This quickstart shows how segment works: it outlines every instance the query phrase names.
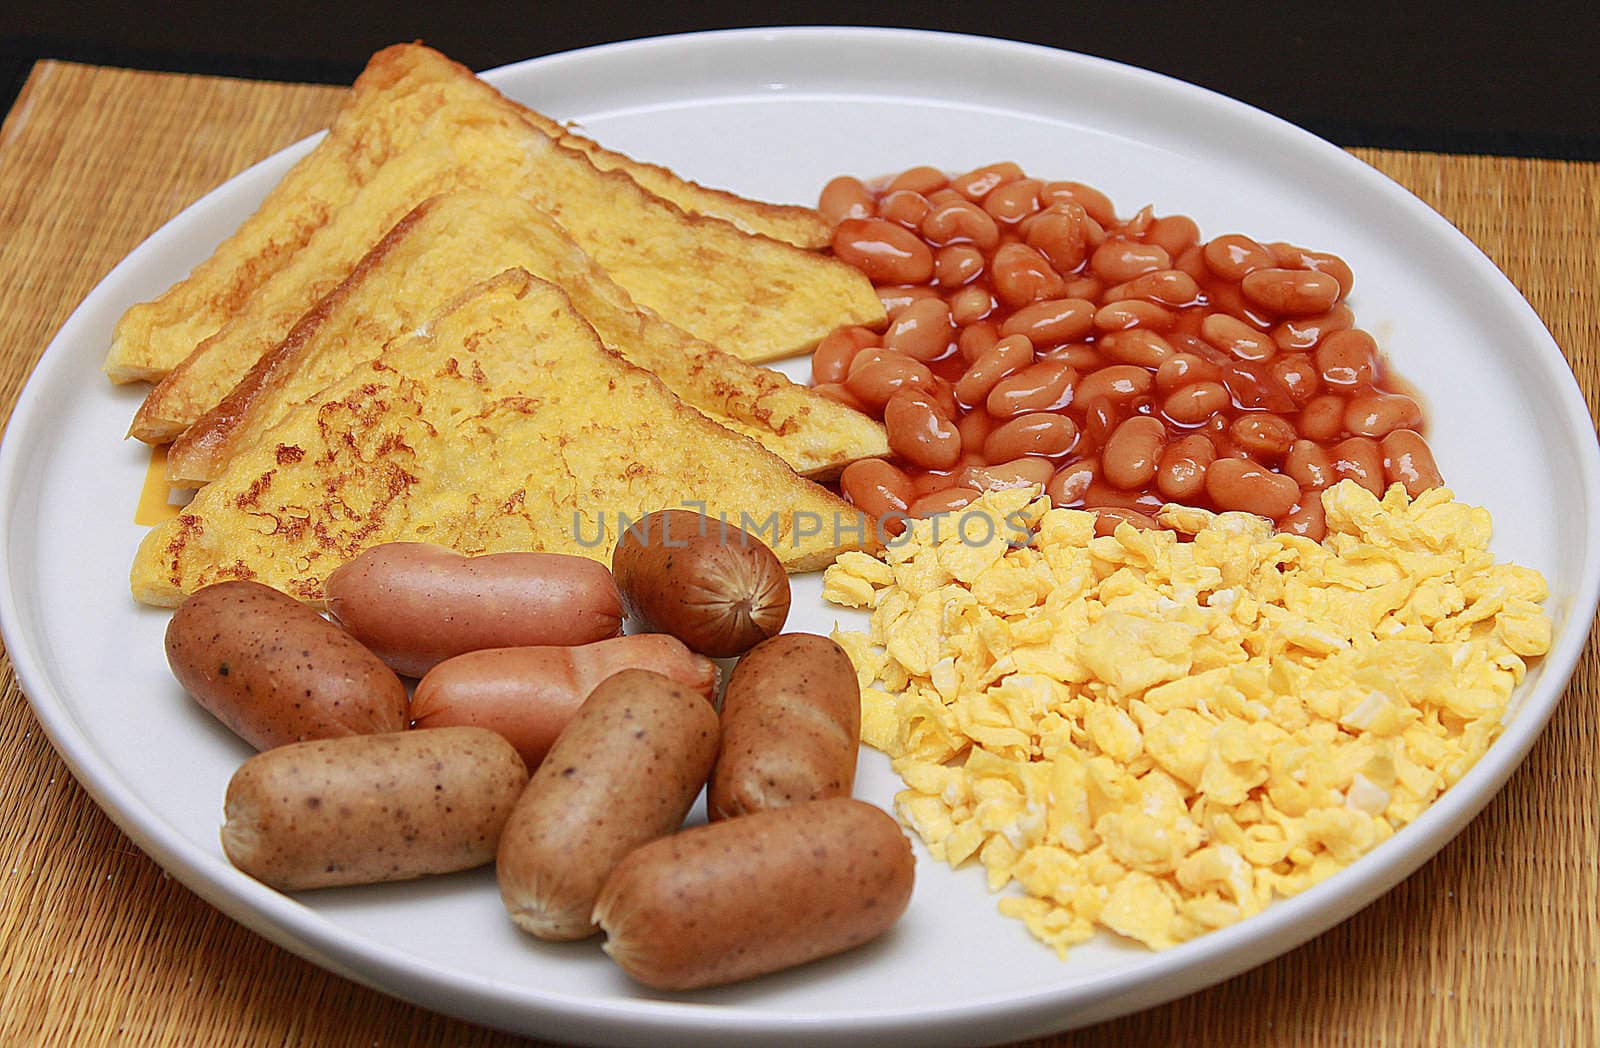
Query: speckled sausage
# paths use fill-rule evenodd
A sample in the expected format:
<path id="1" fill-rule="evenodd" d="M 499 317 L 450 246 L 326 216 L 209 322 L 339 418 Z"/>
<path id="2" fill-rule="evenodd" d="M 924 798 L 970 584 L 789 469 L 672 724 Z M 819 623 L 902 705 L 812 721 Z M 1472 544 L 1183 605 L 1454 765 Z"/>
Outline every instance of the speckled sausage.
<path id="1" fill-rule="evenodd" d="M 679 828 L 709 774 L 718 745 L 718 721 L 714 709 L 700 694 L 659 674 L 629 669 L 605 679 L 584 702 L 537 769 L 505 828 L 497 857 L 497 876 L 504 904 L 517 926 L 545 940 L 583 939 L 597 930 L 591 918 L 594 901 L 611 870 L 631 849 Z"/>
<path id="2" fill-rule="evenodd" d="M 849 796 L 854 782 L 860 734 L 860 691 L 853 665 L 843 650 L 827 636 L 789 632 L 757 644 L 736 666 L 723 697 L 721 750 L 708 787 L 708 815 L 715 820 L 827 797 Z"/>
<path id="3" fill-rule="evenodd" d="M 204 587 L 187 598 L 173 614 L 164 637 L 168 662 L 179 683 L 206 709 L 258 750 L 309 739 L 400 731 L 406 727 L 407 691 L 397 676 L 359 642 L 308 607 L 273 588 L 251 581 L 228 581 Z"/>
<path id="4" fill-rule="evenodd" d="M 536 767 L 589 694 L 605 679 L 625 669 L 645 669 L 666 676 L 696 691 L 710 705 L 717 685 L 716 665 L 708 658 L 694 653 L 674 637 L 664 634 L 635 634 L 573 647 L 519 647 L 470 652 L 442 662 L 419 681 L 409 709 L 413 727 L 471 724 L 495 730 L 512 742 L 530 768 Z"/>
<path id="5" fill-rule="evenodd" d="M 513 552 L 469 557 L 437 544 L 393 541 L 370 548 L 332 573 L 325 584 L 327 608 L 333 618 L 399 673 L 418 677 L 447 658 L 470 651 L 513 646 L 585 644 L 620 634 L 622 613 L 621 596 L 606 566 L 587 558 L 542 552 Z"/>
<path id="6" fill-rule="evenodd" d="M 637 848 L 618 865 L 597 900 L 593 915 L 608 937 L 603 949 L 634 979 L 657 990 L 685 990 L 728 983 L 784 969 L 855 947 L 884 933 L 908 907 L 914 880 L 914 860 L 908 840 L 894 819 L 877 807 L 849 798 L 831 798 L 763 812 L 687 830 Z"/>
<path id="7" fill-rule="evenodd" d="M 502 829 L 528 778 L 524 765 L 510 744 L 487 729 L 460 727 L 311 741 L 277 748 L 251 757 L 234 773 L 226 793 L 222 846 L 233 865 L 264 883 L 284 891 L 399 880 L 472 868 L 493 859 Z"/>

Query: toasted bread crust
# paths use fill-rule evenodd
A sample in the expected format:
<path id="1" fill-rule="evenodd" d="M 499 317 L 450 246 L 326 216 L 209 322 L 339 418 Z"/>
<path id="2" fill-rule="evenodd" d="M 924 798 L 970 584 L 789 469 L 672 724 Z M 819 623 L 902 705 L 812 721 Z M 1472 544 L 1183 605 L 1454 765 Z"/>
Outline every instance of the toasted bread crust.
<path id="1" fill-rule="evenodd" d="M 304 399 L 383 343 L 421 324 L 452 292 L 517 266 L 562 287 L 605 343 L 633 363 L 656 374 L 679 397 L 713 419 L 758 441 L 803 475 L 828 478 L 855 459 L 888 454 L 881 425 L 774 372 L 738 360 L 641 309 L 551 219 L 527 203 L 496 193 L 466 191 L 430 198 L 408 213 L 356 266 L 347 279 L 303 316 L 281 343 L 263 356 L 216 408 L 201 417 L 171 445 L 167 457 L 168 480 L 181 487 L 210 482 L 239 448 L 248 446 L 292 404 Z"/>
<path id="2" fill-rule="evenodd" d="M 622 521 L 662 507 L 694 506 L 742 525 L 753 524 L 791 572 L 824 566 L 846 549 L 871 547 L 871 525 L 838 497 L 797 475 L 761 446 L 712 422 L 677 399 L 658 379 L 605 347 L 559 288 L 514 269 L 470 289 L 414 335 L 400 339 L 287 414 L 172 520 L 151 529 L 134 560 L 130 584 L 139 601 L 167 606 L 214 580 L 251 577 L 314 604 L 330 571 L 374 543 L 419 538 L 471 553 L 524 549 L 559 551 L 607 561 Z"/>

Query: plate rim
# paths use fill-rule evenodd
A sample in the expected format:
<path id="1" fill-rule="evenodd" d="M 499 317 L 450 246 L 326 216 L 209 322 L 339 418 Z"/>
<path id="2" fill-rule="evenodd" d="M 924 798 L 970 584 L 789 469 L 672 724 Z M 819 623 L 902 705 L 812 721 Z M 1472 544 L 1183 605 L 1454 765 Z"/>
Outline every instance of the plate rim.
<path id="1" fill-rule="evenodd" d="M 55 749 L 96 803 L 138 846 L 209 904 L 286 949 L 350 979 L 468 1019 L 535 1007 L 539 1018 L 559 1019 L 548 1028 L 625 1038 L 646 1024 L 654 1036 L 789 1035 L 774 1026 L 802 1018 L 701 1002 L 535 996 L 532 1000 L 510 1001 L 500 996 L 501 984 L 434 968 L 418 956 L 345 929 L 287 896 L 264 887 L 194 846 L 152 811 L 125 811 L 121 777 L 77 726 L 65 696 L 55 694 L 32 637 L 21 631 L 25 618 L 12 577 L 13 523 L 20 508 L 11 497 L 0 519 L 0 625 L 20 688 Z M 1551 696 L 1536 704 L 1525 694 L 1514 720 L 1466 776 L 1410 824 L 1327 882 L 1275 903 L 1254 917 L 1159 954 L 1133 971 L 1119 971 L 1020 997 L 1002 996 L 932 1008 L 843 1013 L 801 1028 L 804 1036 L 857 1037 L 924 1031 L 929 1019 L 950 1022 L 958 1033 L 970 1033 L 995 1020 L 992 1009 L 1004 1009 L 1015 1031 L 1061 1029 L 1062 1013 L 1110 994 L 1135 995 L 1220 952 L 1219 974 L 1182 990 L 1190 993 L 1291 949 L 1359 910 L 1431 858 L 1501 791 L 1551 717 L 1588 642 L 1578 616 L 1592 621 L 1600 587 L 1594 555 L 1600 524 L 1590 518 L 1588 562 L 1562 634 L 1540 669 Z M 620 41 L 511 63 L 481 74 L 498 86 L 532 65 L 556 65 L 608 55 L 759 39 L 780 43 L 847 36 L 1026 52 L 1053 62 L 1079 62 L 1200 93 L 1209 103 L 1264 119 L 1278 135 L 1287 130 L 1384 192 L 1398 191 L 1498 278 L 1542 335 L 1541 363 L 1559 364 L 1567 382 L 1562 404 L 1589 413 L 1561 351 L 1527 300 L 1469 238 L 1398 184 L 1344 150 L 1259 108 L 1159 73 L 1076 52 L 997 38 L 925 30 L 808 26 L 717 30 Z M 214 198 L 239 192 L 239 182 L 286 169 L 296 151 L 310 149 L 314 134 L 264 158 L 203 195 L 153 232 L 98 282 L 51 340 L 17 398 L 0 445 L 0 494 L 11 496 L 23 482 L 24 440 L 35 438 L 48 405 L 42 392 L 67 355 L 55 347 L 70 341 L 105 288 L 113 287 L 150 254 L 170 226 Z M 1590 493 L 1600 490 L 1600 456 L 1588 456 L 1583 480 Z M 1447 796 L 1469 801 L 1444 806 Z"/>

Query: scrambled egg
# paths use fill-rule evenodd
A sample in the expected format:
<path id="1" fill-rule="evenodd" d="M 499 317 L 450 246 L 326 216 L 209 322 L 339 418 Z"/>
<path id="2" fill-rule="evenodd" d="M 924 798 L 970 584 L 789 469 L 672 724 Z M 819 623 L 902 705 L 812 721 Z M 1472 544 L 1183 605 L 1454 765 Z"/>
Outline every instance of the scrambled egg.
<path id="1" fill-rule="evenodd" d="M 1033 490 L 994 491 L 958 515 L 915 522 L 882 558 L 846 552 L 824 576 L 824 597 L 839 605 L 872 609 L 870 633 L 834 631 L 855 664 L 862 687 L 862 740 L 887 753 L 908 787 L 895 798 L 900 815 L 944 862 L 981 861 L 993 892 L 1015 883 L 998 906 L 1061 954 L 1102 927 L 1159 949 L 1237 921 L 1326 878 L 1390 836 L 1463 775 L 1498 735 L 1509 694 L 1552 640 L 1542 575 L 1488 554 L 1490 515 L 1437 488 L 1411 501 L 1397 484 L 1381 500 L 1348 480 L 1324 493 L 1328 535 L 1322 543 L 1275 532 L 1263 517 L 1168 506 L 1159 514 L 1166 531 L 1141 531 L 1125 524 L 1097 538 L 1091 513 L 1053 508 Z"/>

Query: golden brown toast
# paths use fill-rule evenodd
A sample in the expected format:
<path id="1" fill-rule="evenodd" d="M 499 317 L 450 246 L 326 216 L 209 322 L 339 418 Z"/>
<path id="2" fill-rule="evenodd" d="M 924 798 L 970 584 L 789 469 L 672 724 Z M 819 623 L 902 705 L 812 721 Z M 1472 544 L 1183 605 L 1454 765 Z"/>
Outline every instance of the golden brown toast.
<path id="1" fill-rule="evenodd" d="M 238 455 L 177 517 L 150 530 L 135 556 L 130 582 L 137 600 L 168 607 L 209 582 L 253 578 L 309 602 L 321 601 L 326 575 L 364 549 L 387 540 L 427 540 L 470 553 L 541 549 L 607 561 L 621 527 L 654 509 L 689 506 L 759 533 L 791 572 L 820 568 L 846 549 L 871 547 L 871 525 L 837 496 L 799 476 L 759 445 L 712 422 L 677 399 L 657 378 L 606 348 L 559 288 L 514 269 L 473 287 L 416 333 L 401 339 L 291 411 L 254 446 Z"/>
<path id="2" fill-rule="evenodd" d="M 476 105 L 516 113 L 588 156 L 599 169 L 625 171 L 652 192 L 688 211 L 719 216 L 744 229 L 808 248 L 824 247 L 831 235 L 826 222 L 814 209 L 754 201 L 687 181 L 661 166 L 637 162 L 567 130 L 553 120 L 506 98 L 466 68 L 420 44 L 398 44 L 377 52 L 357 79 L 325 137 L 274 188 L 259 209 L 183 280 L 154 300 L 132 306 L 117 324 L 104 369 L 117 382 L 158 380 L 216 331 L 257 285 L 273 273 L 390 158 L 411 144 L 430 115 L 449 103 Z"/>
<path id="3" fill-rule="evenodd" d="M 350 276 L 306 314 L 277 346 L 264 355 L 218 406 L 199 419 L 170 446 L 166 459 L 169 482 L 191 487 L 211 481 L 239 449 L 252 446 L 285 412 L 372 355 L 378 346 L 417 327 L 460 290 L 516 266 L 562 287 L 605 344 L 631 362 L 656 374 L 671 391 L 713 420 L 755 439 L 802 474 L 827 480 L 855 459 L 888 454 L 884 431 L 877 422 L 768 370 L 731 356 L 636 307 L 628 297 L 549 217 L 526 202 L 496 192 L 464 191 L 431 198 L 410 212 L 357 264 Z"/>
<path id="4" fill-rule="evenodd" d="M 562 147 L 520 117 L 475 106 L 446 106 L 432 115 L 417 140 L 386 163 L 291 258 L 253 291 L 216 333 L 201 343 L 150 392 L 129 432 L 150 444 L 170 441 L 222 399 L 260 357 L 285 337 L 294 323 L 347 276 L 362 256 L 412 208 L 432 195 L 464 188 L 492 189 L 525 199 L 556 217 L 574 239 L 638 302 L 693 334 L 745 359 L 764 360 L 805 349 L 839 324 L 877 323 L 883 307 L 867 278 L 844 262 L 739 230 L 721 220 L 689 214 L 647 192 L 622 172 L 599 173 L 582 155 Z"/>

